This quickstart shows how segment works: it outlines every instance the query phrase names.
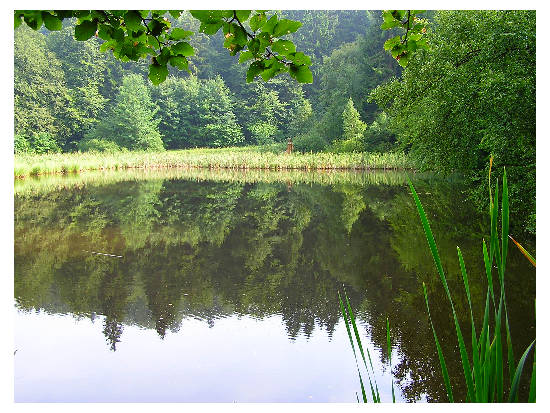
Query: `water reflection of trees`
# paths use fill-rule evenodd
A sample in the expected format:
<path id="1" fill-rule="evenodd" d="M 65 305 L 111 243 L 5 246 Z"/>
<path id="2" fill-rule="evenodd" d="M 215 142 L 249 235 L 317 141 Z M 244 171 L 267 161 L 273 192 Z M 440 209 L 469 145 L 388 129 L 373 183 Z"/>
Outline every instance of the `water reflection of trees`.
<path id="1" fill-rule="evenodd" d="M 103 315 L 105 340 L 113 351 L 122 339 L 124 323 L 155 329 L 161 338 L 169 331 L 177 331 L 185 317 L 200 318 L 212 326 L 218 318 L 232 314 L 262 317 L 281 314 L 290 340 L 303 333 L 307 338 L 318 325 L 331 335 L 340 316 L 335 294 L 343 283 L 367 330 L 385 358 L 385 317 L 389 314 L 392 338 L 402 358 L 393 370 L 407 399 L 416 401 L 425 393 L 430 400 L 446 400 L 437 359 L 426 318 L 420 282 L 425 281 L 434 310 L 434 321 L 444 347 L 453 380 L 461 376 L 459 360 L 453 356 L 455 339 L 447 305 L 406 186 L 338 183 L 329 186 L 275 183 L 215 182 L 195 182 L 168 179 L 82 186 L 71 190 L 17 196 L 15 200 L 15 296 L 19 307 L 88 316 Z M 461 246 L 467 262 L 476 314 L 480 314 L 485 288 L 480 257 L 480 240 L 485 230 L 454 185 L 417 182 L 420 193 L 429 214 L 452 291 L 463 292 L 456 257 L 456 244 Z M 533 322 L 534 273 L 511 251 L 511 282 L 507 283 L 512 311 L 512 332 L 518 331 L 517 352 L 534 335 Z M 466 303 L 459 295 L 455 304 L 463 321 L 467 319 Z M 123 256 L 122 258 L 93 254 L 94 251 Z M 521 276 L 521 288 L 512 280 Z M 460 389 L 460 379 L 452 385 Z"/>

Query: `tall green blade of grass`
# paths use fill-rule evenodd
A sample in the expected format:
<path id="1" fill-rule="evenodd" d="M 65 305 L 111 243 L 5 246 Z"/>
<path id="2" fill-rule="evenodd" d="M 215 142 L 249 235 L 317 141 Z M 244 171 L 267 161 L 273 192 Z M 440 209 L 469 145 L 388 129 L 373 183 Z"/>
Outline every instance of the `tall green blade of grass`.
<path id="1" fill-rule="evenodd" d="M 485 240 L 483 240 L 483 254 L 485 267 L 486 271 L 486 275 L 488 282 L 488 290 L 490 293 L 495 311 L 496 313 L 496 304 L 495 300 L 493 287 L 492 272 L 491 268 L 492 264 L 490 261 Z"/>
<path id="2" fill-rule="evenodd" d="M 503 399 L 503 361 L 502 346 L 501 333 L 503 298 L 503 294 L 501 291 L 501 295 L 499 304 L 499 308 L 495 322 L 495 365 L 495 369 L 496 401 L 500 403 Z"/>
<path id="3" fill-rule="evenodd" d="M 513 379 L 512 386 L 510 390 L 509 399 L 508 401 L 511 402 L 516 399 L 519 388 L 519 384 L 525 361 L 531 349 L 535 343 L 534 339 L 525 351 L 519 361 L 516 370 L 516 372 Z"/>
<path id="4" fill-rule="evenodd" d="M 504 273 L 502 265 L 502 257 L 498 235 L 497 225 L 498 221 L 498 192 L 499 194 L 498 185 L 498 178 L 497 180 L 495 190 L 495 199 L 492 205 L 491 216 L 491 244 L 492 248 L 491 255 L 491 265 L 493 261 L 496 263 L 500 286 L 501 290 L 501 295 L 504 290 Z"/>
<path id="5" fill-rule="evenodd" d="M 480 363 L 484 366 L 481 370 L 481 381 L 479 382 L 476 381 L 476 388 L 480 388 L 480 393 L 481 395 L 478 401 L 483 402 L 488 402 L 488 379 L 486 374 L 487 370 L 485 367 L 487 365 L 486 362 L 489 352 L 489 315 L 490 299 L 489 288 L 487 291 L 485 308 L 483 321 L 482 324 L 482 329 L 479 342 L 480 348 Z"/>
<path id="6" fill-rule="evenodd" d="M 365 391 L 364 386 L 359 368 L 355 349 L 355 345 L 352 337 L 348 319 L 348 315 L 346 310 L 344 306 L 339 292 L 338 291 L 339 302 L 342 315 L 343 315 L 349 340 L 352 347 L 353 352 L 357 370 L 359 377 L 362 394 L 363 402 L 366 403 L 368 402 Z M 371 388 L 372 390 L 372 385 Z"/>
<path id="7" fill-rule="evenodd" d="M 530 389 L 528 399 L 528 403 L 532 403 L 536 402 L 536 350 L 535 348 L 534 355 L 532 371 L 530 386 Z"/>
<path id="8" fill-rule="evenodd" d="M 508 247 L 509 223 L 509 209 L 508 188 L 507 181 L 506 168 L 504 168 L 503 177 L 503 182 L 502 205 L 502 230 L 501 234 L 502 246 L 502 256 L 501 260 L 502 264 L 502 273 L 505 273 L 507 253 Z"/>
<path id="9" fill-rule="evenodd" d="M 480 383 L 482 379 L 481 378 L 481 363 L 479 357 L 478 345 L 472 306 L 470 292 L 469 283 L 464 261 L 460 248 L 457 245 L 457 252 L 462 276 L 464 284 L 468 302 L 470 312 L 472 344 L 472 361 L 474 368 L 474 377 L 476 383 Z M 481 389 L 476 385 L 476 398 L 478 401 L 481 397 Z"/>
<path id="10" fill-rule="evenodd" d="M 449 376 L 444 357 L 442 352 L 432 320 L 430 311 L 425 283 L 423 281 L 423 288 L 424 294 L 428 315 L 436 345 L 439 360 L 446 389 L 449 402 L 454 402 L 451 384 L 450 383 Z"/>
<path id="11" fill-rule="evenodd" d="M 492 361 L 490 338 L 490 332 L 488 322 L 486 326 L 485 346 L 486 350 L 485 353 L 483 374 L 484 372 L 483 393 L 483 397 L 481 401 L 482 402 L 486 403 L 490 401 L 490 392 L 492 388 L 491 383 L 492 372 L 491 369 L 491 359 Z"/>
<path id="12" fill-rule="evenodd" d="M 367 353 L 369 360 L 374 381 L 376 390 L 373 389 L 372 383 L 368 367 L 366 361 L 361 341 L 353 312 L 346 293 L 344 293 L 347 305 L 347 309 L 354 332 L 356 338 L 357 344 L 361 354 L 364 364 L 366 370 L 368 375 L 369 381 L 374 402 L 380 402 L 380 398 L 375 376 L 374 370 L 369 350 L 367 349 Z"/>
<path id="13" fill-rule="evenodd" d="M 390 332 L 389 323 L 389 319 L 387 316 L 386 321 L 386 329 L 387 345 L 388 349 L 389 367 L 390 375 L 392 374 L 391 367 L 391 347 Z M 395 396 L 393 378 L 392 376 L 392 400 L 394 404 L 395 402 Z"/>
<path id="14" fill-rule="evenodd" d="M 419 198 L 409 177 L 409 185 L 413 195 L 421 220 L 432 255 L 451 306 L 458 340 L 460 353 L 465 377 L 468 391 L 468 395 L 467 399 L 471 401 L 475 400 L 475 391 L 471 373 L 471 369 L 467 353 L 462 334 L 452 299 L 447 283 L 442 266 L 435 241 L 427 218 Z"/>

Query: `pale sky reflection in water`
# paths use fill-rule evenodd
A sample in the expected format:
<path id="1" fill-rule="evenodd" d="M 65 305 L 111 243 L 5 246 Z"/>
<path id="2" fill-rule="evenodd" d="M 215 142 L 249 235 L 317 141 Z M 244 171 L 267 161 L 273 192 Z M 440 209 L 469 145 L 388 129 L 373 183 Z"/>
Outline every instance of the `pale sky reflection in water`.
<path id="1" fill-rule="evenodd" d="M 359 390 L 359 382 L 345 327 L 340 321 L 331 338 L 317 326 L 310 338 L 300 335 L 293 341 L 288 339 L 281 316 L 275 315 L 261 320 L 248 317 L 231 316 L 217 320 L 212 328 L 202 321 L 190 318 L 184 319 L 178 332 L 167 332 L 163 341 L 154 330 L 125 325 L 116 353 L 110 350 L 102 333 L 102 317 L 96 318 L 94 322 L 87 318 L 77 320 L 71 316 L 16 311 L 15 349 L 15 402 L 315 402 L 356 402 L 355 392 Z M 364 334 L 364 345 L 368 345 L 372 355 L 382 401 L 391 401 L 391 379 L 387 373 L 387 367 L 379 363 L 379 353 Z M 402 398 L 396 387 L 396 397 Z"/>

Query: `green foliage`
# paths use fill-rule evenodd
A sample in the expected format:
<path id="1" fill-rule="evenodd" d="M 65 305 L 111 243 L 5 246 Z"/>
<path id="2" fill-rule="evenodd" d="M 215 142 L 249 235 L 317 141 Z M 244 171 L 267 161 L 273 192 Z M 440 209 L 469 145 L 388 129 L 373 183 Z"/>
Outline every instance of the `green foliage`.
<path id="1" fill-rule="evenodd" d="M 509 217 L 509 205 L 506 172 L 504 169 L 501 219 L 502 229 L 499 240 L 497 228 L 498 216 L 498 180 L 494 194 L 494 200 L 490 189 L 489 206 L 491 223 L 490 252 L 487 252 L 485 241 L 483 241 L 483 250 L 488 286 L 486 296 L 485 313 L 479 337 L 477 336 L 472 308 L 469 283 L 463 258 L 459 247 L 457 247 L 462 276 L 469 306 L 472 337 L 471 353 L 472 365 L 470 361 L 445 274 L 428 219 L 413 185 L 409 180 L 410 186 L 433 258 L 447 297 L 450 303 L 454 320 L 467 389 L 466 402 L 503 402 L 508 395 L 508 402 L 517 402 L 519 383 L 526 358 L 536 341 L 533 341 L 525 350 L 517 365 L 514 360 L 505 295 L 505 276 L 508 245 Z M 506 338 L 508 350 L 509 386 L 508 394 L 504 392 L 503 371 L 504 366 L 501 330 L 504 318 L 506 322 Z M 453 403 L 453 395 L 444 358 L 432 322 L 432 329 L 438 352 L 449 400 Z M 498 305 L 495 297 L 492 274 L 494 261 L 496 264 L 500 294 Z M 490 324 L 489 317 L 491 297 L 494 310 L 494 325 Z M 425 285 L 423 285 L 426 305 L 429 314 L 429 304 Z M 493 339 L 489 336 L 493 330 Z M 489 184 L 491 175 L 489 171 Z M 529 400 L 535 402 L 534 398 Z"/>
<path id="2" fill-rule="evenodd" d="M 489 156 L 493 154 L 496 167 L 492 173 L 502 177 L 502 168 L 506 167 L 511 177 L 510 186 L 513 214 L 525 219 L 535 211 L 535 159 L 536 93 L 535 13 L 531 11 L 438 11 L 435 15 L 435 29 L 426 35 L 432 48 L 430 52 L 420 51 L 412 58 L 401 78 L 378 87 L 370 98 L 384 108 L 389 118 L 389 128 L 396 134 L 401 146 L 409 149 L 420 168 L 443 172 L 460 171 L 472 180 L 476 190 L 471 192 L 481 209 L 487 191 L 486 180 Z"/>
<path id="3" fill-rule="evenodd" d="M 48 11 L 14 10 L 14 20 L 16 29 L 21 23 L 21 19 L 34 30 L 39 30 L 44 22 L 48 30 L 60 30 L 62 21 L 68 18 L 78 18 L 74 31 L 75 40 L 85 41 L 95 36 L 105 41 L 100 48 L 104 51 L 111 50 L 116 58 L 124 62 L 150 58 L 149 78 L 153 84 L 157 85 L 165 81 L 168 74 L 168 64 L 181 70 L 189 70 L 187 57 L 195 54 L 194 48 L 187 42 L 182 40 L 191 36 L 194 32 L 172 27 L 172 21 L 166 17 L 167 11 L 134 10 Z M 312 83 L 312 74 L 309 68 L 311 61 L 304 58 L 303 52 L 297 52 L 292 42 L 281 38 L 297 31 L 302 26 L 300 22 L 287 19 L 279 19 L 277 14 L 267 15 L 265 11 L 209 10 L 191 11 L 191 15 L 200 22 L 200 32 L 210 35 L 214 35 L 223 28 L 224 38 L 223 46 L 229 50 L 232 57 L 240 52 L 249 54 L 255 61 L 249 65 L 247 79 L 250 83 L 259 74 L 266 81 L 278 74 L 286 72 L 300 83 Z M 182 11 L 171 11 L 170 15 L 174 20 L 180 17 Z"/>
<path id="4" fill-rule="evenodd" d="M 385 112 L 381 112 L 371 124 L 367 128 L 364 135 L 365 150 L 371 152 L 386 152 L 395 149 L 396 137 L 389 127 L 389 118 Z"/>
<path id="5" fill-rule="evenodd" d="M 269 90 L 261 84 L 257 84 L 254 93 L 254 103 L 247 108 L 247 115 L 249 120 L 248 127 L 250 134 L 252 143 L 263 144 L 267 144 L 276 141 L 280 141 L 284 139 L 280 130 L 285 116 L 286 104 L 280 101 L 279 96 L 279 92 L 274 90 Z"/>
<path id="6" fill-rule="evenodd" d="M 22 135 L 18 134 L 14 134 L 14 153 L 17 154 L 32 153 L 29 141 Z"/>
<path id="7" fill-rule="evenodd" d="M 116 143 L 111 140 L 95 138 L 87 138 L 89 139 L 84 139 L 78 142 L 78 150 L 85 152 L 103 152 L 112 153 L 120 151 L 121 149 Z"/>
<path id="8" fill-rule="evenodd" d="M 61 149 L 52 135 L 48 133 L 42 132 L 30 136 L 29 141 L 32 152 L 37 154 L 56 153 L 61 152 Z"/>
<path id="9" fill-rule="evenodd" d="M 323 63 L 318 70 L 319 85 L 312 93 L 312 100 L 316 114 L 315 131 L 330 142 L 343 137 L 342 113 L 350 97 L 361 115 L 363 121 L 369 123 L 374 121 L 379 111 L 377 105 L 368 102 L 365 98 L 371 91 L 391 78 L 400 75 L 402 69 L 397 62 L 383 50 L 383 43 L 393 32 L 380 30 L 379 26 L 381 19 L 376 12 L 369 15 L 366 33 L 341 45 L 328 56 L 323 58 Z"/>
<path id="10" fill-rule="evenodd" d="M 360 118 L 359 112 L 355 108 L 352 100 L 350 97 L 342 113 L 342 124 L 343 132 L 342 139 L 333 142 L 329 150 L 336 153 L 353 152 L 362 152 L 365 148 L 363 135 L 367 127 L 367 126 Z"/>
<path id="11" fill-rule="evenodd" d="M 233 103 L 230 93 L 221 77 L 208 80 L 200 80 L 194 76 L 183 79 L 169 78 L 158 90 L 154 90 L 153 96 L 160 109 L 159 113 L 161 118 L 159 128 L 167 148 L 172 149 L 191 147 L 219 147 L 236 145 L 242 143 L 244 138 L 233 111 Z"/>
<path id="12" fill-rule="evenodd" d="M 352 138 L 354 139 L 340 140 L 333 141 L 331 145 L 327 149 L 327 151 L 335 153 L 341 153 L 362 152 L 366 149 L 363 140 L 360 138 Z"/>
<path id="13" fill-rule="evenodd" d="M 305 96 L 304 91 L 300 88 L 291 88 L 290 99 L 288 102 L 287 110 L 285 111 L 286 119 L 284 119 L 284 125 L 282 125 L 285 135 L 290 136 L 295 136 L 300 134 L 305 130 L 310 130 L 312 125 L 313 117 L 313 109 L 311 103 Z"/>
<path id="14" fill-rule="evenodd" d="M 57 153 L 61 152 L 61 149 L 51 134 L 44 132 L 38 132 L 40 133 L 31 134 L 28 138 L 19 134 L 15 134 L 14 139 L 14 152 L 17 154 L 38 154 L 36 155 L 44 154 Z"/>
<path id="15" fill-rule="evenodd" d="M 135 75 L 129 75 L 124 78 L 114 105 L 106 118 L 99 123 L 96 127 L 86 134 L 85 139 L 90 140 L 95 139 L 112 141 L 120 147 L 132 150 L 147 150 L 156 151 L 164 149 L 161 136 L 158 130 L 159 119 L 154 118 L 158 108 L 152 101 L 149 90 L 142 77 Z"/>
<path id="16" fill-rule="evenodd" d="M 293 140 L 295 150 L 302 152 L 320 152 L 324 150 L 327 146 L 327 142 L 323 138 L 316 134 L 310 133 L 304 133 L 296 136 Z"/>
<path id="17" fill-rule="evenodd" d="M 153 98 L 160 108 L 158 115 L 161 119 L 159 126 L 165 148 L 181 148 L 197 146 L 226 146 L 243 143 L 270 142 L 285 142 L 288 137 L 294 138 L 307 132 L 316 143 L 308 146 L 309 150 L 320 150 L 325 146 L 326 136 L 314 121 L 315 113 L 329 114 L 333 112 L 317 107 L 312 98 L 317 90 L 305 89 L 289 78 L 277 77 L 258 88 L 256 83 L 248 85 L 242 81 L 246 75 L 246 69 L 219 47 L 224 38 L 222 29 L 214 35 L 207 35 L 199 31 L 201 22 L 185 11 L 176 18 L 170 15 L 170 38 L 176 43 L 186 41 L 195 50 L 192 56 L 170 56 L 168 71 L 154 71 L 155 76 L 180 79 L 186 79 L 187 74 L 172 66 L 189 69 L 198 79 L 199 87 L 181 96 L 182 90 L 176 83 L 166 79 L 176 90 L 152 88 Z M 60 119 L 48 119 L 44 116 L 39 117 L 44 127 L 54 120 L 64 129 L 58 137 L 59 128 L 51 129 L 65 151 L 88 147 L 78 144 L 85 136 L 89 136 L 114 107 L 118 90 L 124 76 L 134 73 L 146 77 L 151 69 L 143 60 L 125 63 L 110 54 L 99 52 L 100 46 L 107 47 L 106 43 L 100 36 L 81 42 L 74 40 L 75 19 L 64 19 L 62 30 L 44 35 L 35 33 L 46 40 L 45 51 L 54 53 L 64 77 L 66 101 L 55 113 L 67 113 Z M 334 25 L 334 47 L 343 42 L 353 40 L 354 33 L 358 34 L 359 25 L 368 21 L 363 12 L 347 11 L 332 12 L 312 11 L 306 13 L 308 34 L 300 37 L 301 29 L 288 35 L 290 40 L 297 36 L 301 39 L 299 49 L 306 47 L 317 55 L 320 45 L 313 35 L 320 23 Z M 45 110 L 34 105 L 29 115 L 18 109 L 16 113 L 23 123 Z M 293 20 L 304 16 L 303 12 L 290 11 L 280 15 L 280 19 Z M 284 36 L 275 40 L 276 46 L 291 51 L 293 47 Z M 226 87 L 206 86 L 220 75 Z M 314 62 L 311 58 L 298 51 L 295 56 L 297 61 Z M 243 50 L 240 58 L 253 63 L 253 53 Z M 25 103 L 35 103 L 36 98 L 25 97 Z M 34 33 L 24 27 L 16 30 L 16 37 L 24 30 Z M 357 101 L 364 107 L 363 100 L 357 92 Z M 338 117 L 338 126 L 341 130 L 341 108 Z M 44 105 L 53 103 L 54 99 L 44 100 Z M 40 86 L 37 91 L 49 89 Z M 16 65 L 16 77 L 20 69 Z M 330 20 L 325 23 L 323 15 Z M 314 133 L 309 132 L 312 128 L 316 129 Z M 384 56 L 380 46 L 378 51 Z"/>
<path id="18" fill-rule="evenodd" d="M 14 133 L 29 137 L 36 133 L 49 133 L 57 139 L 59 146 L 63 146 L 67 137 L 71 132 L 71 127 L 74 117 L 70 110 L 70 98 L 61 64 L 54 54 L 47 49 L 44 35 L 33 31 L 26 27 L 21 27 L 15 31 L 14 57 Z"/>
<path id="19" fill-rule="evenodd" d="M 344 140 L 356 140 L 361 139 L 366 128 L 366 124 L 362 121 L 361 121 L 359 113 L 354 106 L 353 101 L 350 97 L 346 105 L 342 114 L 343 128 L 343 136 L 342 136 Z"/>
<path id="20" fill-rule="evenodd" d="M 396 28 L 400 28 L 406 32 L 401 36 L 398 35 L 387 40 L 384 44 L 384 49 L 390 52 L 392 56 L 397 60 L 402 67 L 406 67 L 414 54 L 419 50 L 429 50 L 429 44 L 426 39 L 425 34 L 427 31 L 427 20 L 418 18 L 417 15 L 424 13 L 426 11 L 418 10 L 384 10 L 382 16 L 384 21 L 380 27 L 384 30 Z"/>

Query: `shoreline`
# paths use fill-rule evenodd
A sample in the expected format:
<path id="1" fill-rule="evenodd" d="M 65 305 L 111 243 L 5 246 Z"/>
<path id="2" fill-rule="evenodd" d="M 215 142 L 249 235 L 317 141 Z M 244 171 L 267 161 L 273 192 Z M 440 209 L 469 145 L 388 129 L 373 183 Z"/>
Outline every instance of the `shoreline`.
<path id="1" fill-rule="evenodd" d="M 165 169 L 169 168 L 225 170 L 259 170 L 282 171 L 298 170 L 305 171 L 353 171 L 386 170 L 397 171 L 416 170 L 408 158 L 403 153 L 345 153 L 341 154 L 331 153 L 296 153 L 289 155 L 285 153 L 262 152 L 258 147 L 247 147 L 243 148 L 194 149 L 159 152 L 125 152 L 112 154 L 90 153 L 75 153 L 32 155 L 14 155 L 14 179 L 22 179 L 32 176 L 77 173 L 88 171 L 139 169 Z"/>

